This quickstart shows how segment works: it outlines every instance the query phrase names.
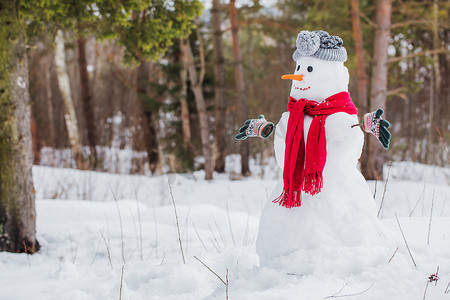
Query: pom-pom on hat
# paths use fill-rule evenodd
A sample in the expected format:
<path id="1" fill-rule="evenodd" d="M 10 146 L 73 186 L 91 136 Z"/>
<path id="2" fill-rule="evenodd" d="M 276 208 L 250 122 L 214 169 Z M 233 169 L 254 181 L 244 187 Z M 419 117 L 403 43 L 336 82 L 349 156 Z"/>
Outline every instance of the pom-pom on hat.
<path id="1" fill-rule="evenodd" d="M 301 31 L 298 35 L 296 42 L 296 46 L 297 48 L 293 55 L 293 60 L 296 61 L 301 57 L 310 56 L 320 59 L 328 61 L 338 61 L 345 62 L 347 59 L 347 54 L 346 49 L 342 46 L 343 42 L 341 38 L 337 36 L 332 36 L 326 31 L 318 30 L 320 31 Z"/>

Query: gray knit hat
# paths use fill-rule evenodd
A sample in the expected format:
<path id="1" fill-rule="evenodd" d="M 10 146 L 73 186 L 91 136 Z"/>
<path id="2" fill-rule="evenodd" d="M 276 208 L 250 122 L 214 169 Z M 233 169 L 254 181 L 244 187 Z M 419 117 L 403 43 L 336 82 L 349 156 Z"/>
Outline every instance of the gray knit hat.
<path id="1" fill-rule="evenodd" d="M 318 30 L 320 31 L 301 31 L 298 35 L 296 42 L 297 48 L 293 55 L 294 61 L 297 61 L 300 57 L 311 56 L 320 59 L 330 61 L 338 61 L 345 62 L 347 59 L 347 54 L 346 49 L 342 46 L 343 42 L 341 38 L 337 36 L 332 36 L 326 31 Z"/>

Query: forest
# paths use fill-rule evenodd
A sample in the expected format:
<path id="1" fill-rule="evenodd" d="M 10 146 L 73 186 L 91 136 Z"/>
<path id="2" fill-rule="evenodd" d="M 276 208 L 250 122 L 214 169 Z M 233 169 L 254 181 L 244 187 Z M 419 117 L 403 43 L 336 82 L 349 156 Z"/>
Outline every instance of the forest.
<path id="1" fill-rule="evenodd" d="M 448 188 L 450 157 L 450 2 L 439 0 L 181 0 L 0 0 L 0 210 L 0 251 L 31 254 L 49 248 L 47 235 L 36 237 L 37 203 L 50 212 L 50 199 L 71 199 L 101 201 L 103 192 L 116 201 L 145 196 L 143 212 L 150 218 L 166 215 L 160 208 L 173 202 L 155 204 L 150 198 L 158 188 L 158 179 L 169 176 L 169 187 L 160 196 L 173 200 L 171 174 L 183 176 L 182 184 L 201 184 L 205 190 L 214 189 L 203 184 L 214 184 L 223 189 L 223 195 L 253 199 L 244 189 L 246 184 L 257 190 L 256 178 L 261 181 L 283 176 L 274 164 L 274 137 L 236 140 L 235 136 L 246 120 L 255 119 L 262 114 L 275 125 L 287 108 L 292 83 L 281 79 L 281 75 L 293 73 L 297 64 L 292 57 L 299 31 L 323 30 L 342 39 L 348 58 L 345 63 L 350 77 L 348 90 L 358 110 L 358 118 L 381 107 L 390 125 L 391 138 L 389 148 L 384 150 L 376 138 L 366 133 L 358 168 L 369 184 L 375 183 L 374 197 L 381 213 L 388 179 L 413 178 L 426 184 L 414 190 L 422 200 L 422 215 L 435 198 L 435 191 L 427 187 L 427 180 L 439 177 L 428 168 L 440 169 Z M 247 231 L 257 228 L 257 218 L 261 212 L 250 210 L 247 224 L 240 225 L 244 246 L 255 245 Z M 223 217 L 235 244 L 227 201 L 218 203 Z M 220 253 L 229 246 L 214 237 L 211 245 Z M 187 199 L 181 200 L 189 232 L 187 202 L 191 192 L 184 186 Z M 440 187 L 436 190 L 443 203 L 441 216 L 445 216 L 446 190 Z M 129 177 L 111 183 L 116 176 L 138 176 L 141 187 Z M 98 245 L 105 243 L 112 270 L 109 245 L 102 232 Z M 418 204 L 407 198 L 410 218 Z M 230 186 L 240 189 L 241 197 L 224 190 Z M 401 197 L 399 184 L 387 198 Z M 125 264 L 124 243 L 122 235 L 122 278 Z M 377 184 L 385 183 L 381 201 Z M 386 214 L 393 216 L 395 207 L 386 206 Z M 267 191 L 257 192 L 260 198 L 270 198 Z M 82 173 L 64 173 L 66 169 L 78 170 Z M 156 255 L 157 260 L 161 260 L 156 239 Z M 417 176 L 405 176 L 409 172 L 420 172 Z M 109 188 L 96 186 L 109 181 Z M 143 191 L 146 184 L 155 190 Z M 223 291 L 207 292 L 216 296 Z M 196 192 L 202 200 L 208 197 Z M 199 241 L 205 246 L 194 226 Z M 141 231 L 141 261 L 143 256 Z"/>
<path id="2" fill-rule="evenodd" d="M 165 47 L 153 50 L 153 29 L 147 29 L 145 11 L 135 14 L 137 27 L 142 26 L 148 40 L 138 41 L 138 31 L 132 29 L 122 37 L 107 39 L 94 32 L 88 15 L 85 24 L 66 27 L 63 38 L 64 50 L 61 54 L 66 64 L 70 93 L 64 97 L 55 61 L 57 53 L 55 35 L 46 25 L 38 34 L 30 37 L 31 46 L 28 53 L 34 163 L 113 172 L 105 164 L 105 149 L 131 149 L 135 155 L 130 173 L 149 174 L 192 171 L 197 168 L 205 168 L 208 177 L 212 179 L 212 170 L 224 172 L 224 157 L 233 153 L 244 154 L 242 176 L 248 174 L 248 157 L 272 156 L 271 142 L 251 140 L 240 143 L 232 139 L 243 121 L 264 113 L 267 119 L 276 122 L 285 109 L 290 86 L 279 78 L 293 69 L 294 63 L 291 58 L 297 31 L 321 29 L 342 36 L 349 58 L 346 65 L 350 73 L 350 93 L 361 115 L 374 108 L 372 90 L 375 57 L 376 1 L 279 1 L 267 7 L 257 1 L 244 3 L 233 13 L 233 4 L 212 2 L 194 8 L 185 29 L 177 27 L 179 37 L 160 36 Z M 387 43 L 387 58 L 386 88 L 379 106 L 385 109 L 387 119 L 393 124 L 391 147 L 385 154 L 384 161 L 413 161 L 443 166 L 449 162 L 445 151 L 449 138 L 449 88 L 448 46 L 449 38 L 448 3 L 444 1 L 393 1 L 392 18 Z M 53 155 L 64 149 L 72 149 L 72 153 L 64 157 Z M 70 133 L 66 114 L 76 125 Z M 146 53 L 141 54 L 134 47 L 145 48 Z M 194 163 L 200 156 L 202 161 L 201 165 Z M 244 143 L 245 150 L 238 149 Z"/>

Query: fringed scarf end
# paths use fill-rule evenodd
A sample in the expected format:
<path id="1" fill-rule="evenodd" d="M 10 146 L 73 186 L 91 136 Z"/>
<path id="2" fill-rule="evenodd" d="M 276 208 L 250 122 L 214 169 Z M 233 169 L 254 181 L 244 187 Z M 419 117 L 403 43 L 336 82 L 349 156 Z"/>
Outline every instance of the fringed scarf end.
<path id="1" fill-rule="evenodd" d="M 318 193 L 322 190 L 323 186 L 323 180 L 322 173 L 318 171 L 315 171 L 317 172 L 306 174 L 304 177 L 303 186 L 303 190 L 307 193 L 311 195 L 314 195 Z"/>
<path id="2" fill-rule="evenodd" d="M 277 203 L 281 206 L 283 206 L 287 208 L 300 207 L 301 205 L 301 191 L 293 191 L 283 190 L 282 194 L 278 197 L 276 198 L 271 202 L 276 203 Z"/>

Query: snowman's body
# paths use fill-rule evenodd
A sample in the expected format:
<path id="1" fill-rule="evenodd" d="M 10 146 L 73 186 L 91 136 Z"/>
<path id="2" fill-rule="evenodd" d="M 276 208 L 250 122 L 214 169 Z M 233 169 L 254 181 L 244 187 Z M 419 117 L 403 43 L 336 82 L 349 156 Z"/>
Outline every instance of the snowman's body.
<path id="1" fill-rule="evenodd" d="M 359 126 L 351 127 L 359 123 L 356 115 L 339 112 L 326 117 L 325 127 L 327 155 L 323 175 L 323 187 L 320 193 L 313 196 L 302 192 L 302 206 L 289 209 L 268 200 L 261 216 L 256 248 L 262 266 L 290 267 L 297 265 L 303 273 L 318 266 L 311 256 L 320 248 L 337 249 L 342 246 L 355 247 L 378 240 L 380 236 L 380 231 L 376 217 L 376 207 L 372 196 L 362 175 L 356 167 L 363 145 L 363 134 Z M 320 102 L 332 95 L 347 90 L 348 82 L 348 72 L 342 62 L 329 62 L 310 57 L 302 57 L 297 62 L 295 74 L 303 74 L 303 81 L 292 80 L 291 96 L 297 99 L 304 98 Z M 284 168 L 285 142 L 289 113 L 285 111 L 276 127 L 274 144 L 276 159 L 280 169 Z M 304 135 L 306 139 L 313 118 L 305 115 L 304 124 Z M 282 192 L 283 181 L 281 180 L 272 193 L 270 200 L 277 198 Z"/>

